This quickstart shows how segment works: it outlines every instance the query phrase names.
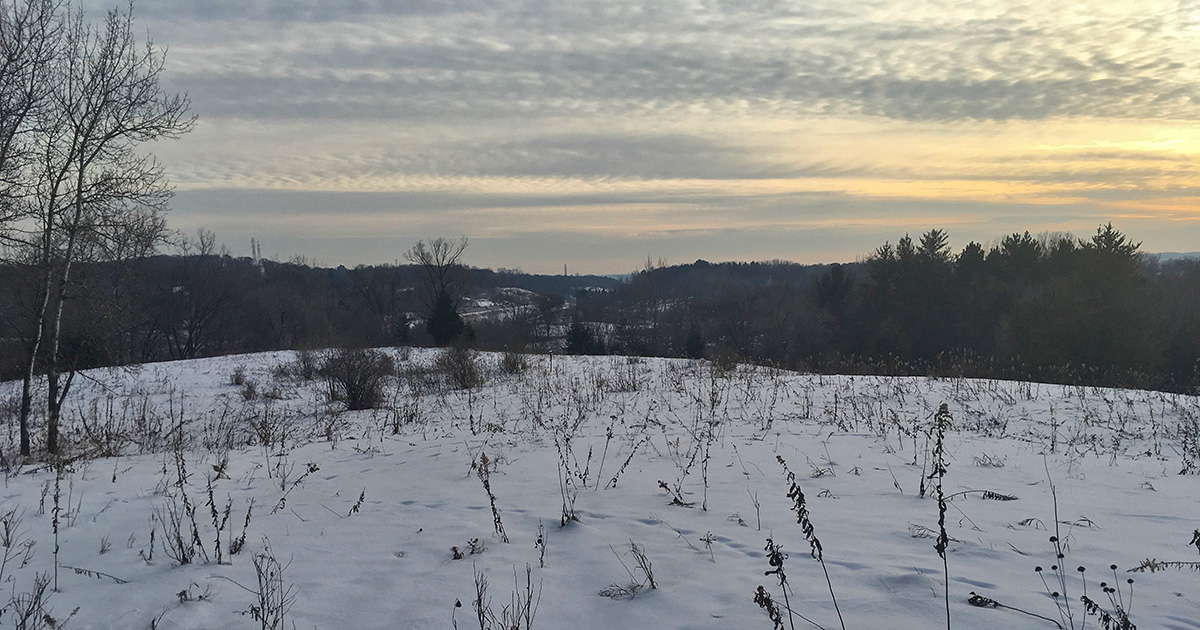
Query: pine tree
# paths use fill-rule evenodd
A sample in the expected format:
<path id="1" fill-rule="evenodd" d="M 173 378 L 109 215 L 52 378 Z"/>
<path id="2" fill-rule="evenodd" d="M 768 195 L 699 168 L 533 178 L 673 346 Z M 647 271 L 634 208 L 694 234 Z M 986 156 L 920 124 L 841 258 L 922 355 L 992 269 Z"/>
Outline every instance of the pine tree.
<path id="1" fill-rule="evenodd" d="M 434 299 L 430 315 L 427 321 L 427 329 L 435 344 L 440 347 L 446 346 L 466 332 L 467 326 L 458 313 L 451 295 L 446 291 L 438 291 Z"/>

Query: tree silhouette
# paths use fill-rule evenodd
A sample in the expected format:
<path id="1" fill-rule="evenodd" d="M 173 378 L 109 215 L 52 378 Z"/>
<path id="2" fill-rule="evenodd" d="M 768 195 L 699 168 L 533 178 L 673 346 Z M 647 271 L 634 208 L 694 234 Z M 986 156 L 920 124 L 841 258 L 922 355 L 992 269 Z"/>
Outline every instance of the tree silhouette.
<path id="1" fill-rule="evenodd" d="M 445 291 L 439 291 L 434 298 L 432 307 L 427 320 L 427 330 L 433 339 L 435 345 L 441 347 L 446 346 L 466 332 L 467 327 L 457 310 L 454 299 Z"/>
<path id="2" fill-rule="evenodd" d="M 165 92 L 158 81 L 165 62 L 162 51 L 136 41 L 131 4 L 126 10 L 111 9 L 99 25 L 88 22 L 82 10 L 69 3 L 31 3 L 37 6 L 49 6 L 46 25 L 54 39 L 47 54 L 41 57 L 46 84 L 30 112 L 36 119 L 23 140 L 38 159 L 7 175 L 25 197 L 24 220 L 3 228 L 4 241 L 20 263 L 32 265 L 38 272 L 38 292 L 32 315 L 33 331 L 29 338 L 21 407 L 21 451 L 26 456 L 31 451 L 26 427 L 31 407 L 31 382 L 36 372 L 44 372 L 47 384 L 47 452 L 57 455 L 59 416 L 75 372 L 59 363 L 67 303 L 71 301 L 77 266 L 89 261 L 126 259 L 150 251 L 165 235 L 166 227 L 160 216 L 171 194 L 162 166 L 140 150 L 144 144 L 189 132 L 195 119 L 189 116 L 187 96 Z M 0 4 L 4 21 L 24 3 Z"/>
<path id="3" fill-rule="evenodd" d="M 427 242 L 419 241 L 405 255 L 406 259 L 420 266 L 425 275 L 427 316 L 426 327 L 436 346 L 445 346 L 469 331 L 458 312 L 462 291 L 461 278 L 463 270 L 460 261 L 468 245 L 468 240 L 465 236 L 455 240 L 438 237 Z"/>

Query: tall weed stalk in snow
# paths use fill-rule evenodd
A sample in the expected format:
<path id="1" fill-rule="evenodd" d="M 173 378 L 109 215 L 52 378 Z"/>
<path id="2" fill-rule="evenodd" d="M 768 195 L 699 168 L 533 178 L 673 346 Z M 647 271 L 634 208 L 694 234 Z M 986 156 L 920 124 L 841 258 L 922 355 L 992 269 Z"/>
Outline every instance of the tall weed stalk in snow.
<path id="1" fill-rule="evenodd" d="M 283 628 L 285 617 L 294 603 L 297 595 L 297 590 L 294 585 L 285 583 L 283 575 L 288 565 L 281 564 L 274 555 L 268 543 L 264 540 L 264 549 L 253 557 L 253 563 L 257 579 L 256 604 L 251 607 L 251 616 L 260 622 L 261 630 L 279 630 Z"/>
<path id="2" fill-rule="evenodd" d="M 637 568 L 642 572 L 646 579 L 646 584 L 652 589 L 657 589 L 657 584 L 653 575 L 652 565 L 645 552 L 645 548 L 630 540 L 631 553 L 634 557 Z"/>
<path id="3" fill-rule="evenodd" d="M 14 590 L 13 594 L 9 602 L 1 610 L 5 612 L 12 611 L 12 621 L 16 630 L 40 630 L 44 628 L 52 629 L 65 627 L 67 621 L 78 613 L 79 608 L 74 609 L 65 619 L 57 619 L 51 616 L 49 608 L 47 604 L 50 596 L 46 591 L 52 580 L 50 575 L 42 573 L 37 573 L 34 578 L 33 586 L 29 591 L 18 593 Z"/>
<path id="4" fill-rule="evenodd" d="M 475 465 L 476 473 L 482 484 L 488 496 L 493 517 L 494 525 L 494 530 L 498 538 L 504 543 L 509 543 L 509 539 L 505 531 L 498 508 L 496 498 L 491 488 L 490 480 L 491 468 L 493 460 L 489 459 L 486 453 L 481 453 Z"/>
<path id="5" fill-rule="evenodd" d="M 58 576 L 60 545 L 59 542 L 60 520 L 60 502 L 61 498 L 60 483 L 63 472 L 63 464 L 60 462 L 56 462 L 55 469 L 55 475 L 52 518 L 52 524 L 54 539 L 53 557 L 54 561 L 53 581 L 54 585 L 54 591 L 58 592 Z"/>
<path id="6" fill-rule="evenodd" d="M 0 514 L 0 584 L 5 583 L 5 572 L 10 563 L 20 557 L 26 558 L 20 565 L 24 566 L 31 554 L 35 541 L 25 540 L 26 532 L 22 528 L 24 512 L 18 508 L 14 507 Z"/>
<path id="7" fill-rule="evenodd" d="M 221 534 L 228 523 L 230 517 L 232 505 L 232 497 L 228 498 L 223 511 L 219 511 L 215 499 L 212 484 L 213 480 L 211 476 L 207 480 L 207 504 L 210 510 L 210 514 L 215 531 L 214 540 L 214 553 L 216 557 L 217 564 L 223 564 L 223 553 L 221 545 Z"/>
<path id="8" fill-rule="evenodd" d="M 708 470 L 711 457 L 711 447 L 715 439 L 715 426 L 718 421 L 714 418 L 705 423 L 702 432 L 702 439 L 701 446 L 702 450 L 701 461 L 701 472 L 703 487 L 703 492 L 701 505 L 702 511 L 707 511 L 707 498 L 709 486 L 709 481 Z"/>
<path id="9" fill-rule="evenodd" d="M 630 544 L 630 553 L 634 556 L 635 567 L 643 576 L 640 580 L 624 561 L 614 548 L 610 548 L 630 577 L 627 586 L 615 583 L 603 589 L 598 593 L 602 596 L 620 600 L 626 600 L 633 599 L 644 588 L 657 589 L 657 583 L 654 576 L 652 564 L 645 552 L 644 546 L 639 545 L 631 539 Z"/>
<path id="10" fill-rule="evenodd" d="M 179 565 L 192 564 L 202 552 L 207 562 L 207 555 L 199 536 L 198 527 L 195 521 L 195 510 L 186 499 L 186 493 L 180 491 L 179 493 L 171 492 L 164 495 L 164 503 L 154 509 L 154 518 L 162 526 L 164 535 L 163 550 L 172 561 Z"/>
<path id="11" fill-rule="evenodd" d="M 173 489 L 169 489 L 163 493 L 164 503 L 154 509 L 155 520 L 162 525 L 164 537 L 163 547 L 168 557 L 179 565 L 190 564 L 202 557 L 205 564 L 210 560 L 201 538 L 196 517 L 196 508 L 188 496 L 186 482 L 190 475 L 186 467 L 186 462 L 181 443 L 177 443 L 174 455 L 176 468 L 176 481 Z"/>
<path id="12" fill-rule="evenodd" d="M 801 527 L 804 536 L 810 545 L 810 552 L 813 558 L 817 560 L 822 568 L 836 613 L 841 627 L 845 630 L 845 626 L 828 571 L 823 559 L 823 548 L 815 533 L 815 529 L 809 517 L 805 496 L 801 488 L 796 482 L 796 476 L 790 469 L 782 456 L 776 455 L 777 460 L 784 470 L 789 484 L 788 496 L 793 502 L 792 510 L 797 514 L 797 522 Z"/>
<path id="13" fill-rule="evenodd" d="M 1075 569 L 1082 594 L 1079 598 L 1083 611 L 1072 608 L 1069 592 L 1074 584 L 1066 567 L 1068 546 L 1061 532 L 1056 489 L 1052 479 L 1049 483 L 1053 505 L 1055 526 L 1053 535 L 1048 538 L 1054 549 L 1054 561 L 1048 572 L 1038 565 L 1035 570 L 1046 592 L 1055 603 L 1061 623 L 1055 622 L 1061 628 L 1072 630 L 1083 630 L 1086 626 L 1088 616 L 1095 617 L 1104 630 L 1137 630 L 1129 617 L 1133 596 L 1133 579 L 1126 579 L 1129 590 L 1128 602 L 1120 588 L 1120 581 L 1116 573 L 1117 565 L 1110 565 L 1114 580 L 1111 586 L 1105 581 L 1098 583 L 1108 602 L 1107 608 L 1089 596 L 1086 572 L 1086 567 L 1081 565 Z"/>
<path id="14" fill-rule="evenodd" d="M 546 531 L 544 526 L 539 519 L 539 523 L 537 533 L 537 537 L 535 541 L 535 547 L 539 553 L 539 564 L 540 568 L 545 568 L 545 557 L 547 546 Z"/>
<path id="15" fill-rule="evenodd" d="M 775 543 L 773 539 L 768 537 L 764 548 L 768 563 L 773 568 L 767 571 L 763 575 L 774 575 L 778 581 L 784 601 L 783 609 L 787 611 L 788 617 L 788 625 L 791 630 L 795 630 L 794 618 L 798 617 L 802 620 L 821 630 L 826 630 L 823 626 L 808 618 L 796 612 L 791 608 L 789 594 L 790 587 L 785 570 L 785 560 L 788 555 L 782 552 L 782 546 Z M 779 605 L 762 585 L 758 585 L 753 601 L 767 612 L 769 619 L 773 622 L 773 630 L 785 630 L 782 614 Z"/>
<path id="16" fill-rule="evenodd" d="M 271 512 L 272 515 L 285 508 L 288 497 L 293 490 L 300 485 L 312 474 L 320 470 L 319 466 L 313 462 L 308 462 L 304 473 L 289 483 L 289 478 L 294 467 L 294 463 L 289 466 L 285 457 L 281 457 L 276 470 L 279 486 L 283 493 Z"/>
<path id="17" fill-rule="evenodd" d="M 1046 573 L 1040 565 L 1034 569 L 1041 579 L 1044 587 L 1057 606 L 1061 623 L 1058 627 L 1073 630 L 1083 630 L 1086 626 L 1086 616 L 1095 617 L 1103 630 L 1136 630 L 1136 626 L 1129 618 L 1129 610 L 1132 606 L 1133 594 L 1133 579 L 1127 579 L 1128 591 L 1128 602 L 1121 588 L 1120 580 L 1116 573 L 1117 565 L 1110 565 L 1114 580 L 1112 587 L 1104 580 L 1099 585 L 1107 600 L 1107 607 L 1088 596 L 1086 567 L 1080 565 L 1077 569 L 1082 594 L 1079 598 L 1085 614 L 1079 617 L 1078 624 L 1074 613 L 1079 611 L 1072 611 L 1067 593 L 1068 583 L 1067 572 L 1063 564 L 1065 560 L 1064 547 L 1056 535 L 1049 538 L 1055 548 L 1058 561 L 1050 567 L 1051 580 L 1046 580 Z"/>
<path id="18" fill-rule="evenodd" d="M 248 503 L 246 515 L 244 520 L 242 532 L 238 538 L 233 538 L 232 527 L 229 531 L 229 556 L 238 555 L 245 545 L 247 530 L 251 520 L 253 510 L 254 502 L 252 497 Z"/>
<path id="19" fill-rule="evenodd" d="M 658 481 L 658 486 L 668 493 L 671 498 L 670 504 L 682 507 L 693 507 L 695 503 L 685 500 L 682 488 L 686 478 L 697 461 L 706 451 L 704 447 L 711 439 L 710 434 L 712 430 L 696 432 L 689 432 L 691 440 L 687 449 L 681 452 L 679 448 L 683 438 L 679 437 L 673 442 L 668 438 L 667 442 L 672 459 L 675 463 L 679 473 L 676 480 L 669 485 L 663 480 Z M 705 461 L 705 497 L 707 488 L 707 465 Z"/>
<path id="20" fill-rule="evenodd" d="M 586 469 L 582 474 L 578 469 L 578 463 L 575 459 L 571 447 L 571 435 L 567 429 L 557 429 L 554 438 L 558 454 L 558 477 L 562 502 L 562 511 L 559 526 L 564 527 L 573 522 L 581 521 L 573 508 L 580 490 L 579 478 L 586 480 Z"/>
<path id="21" fill-rule="evenodd" d="M 491 608 L 491 600 L 487 593 L 489 583 L 484 573 L 479 568 L 474 568 L 476 594 L 472 604 L 480 630 L 532 630 L 534 618 L 540 603 L 541 593 L 541 586 L 532 587 L 532 568 L 527 563 L 525 586 L 521 585 L 514 567 L 514 589 L 510 597 L 510 603 L 502 607 L 499 615 Z M 457 629 L 457 623 L 452 616 L 453 627 Z"/>
<path id="22" fill-rule="evenodd" d="M 946 404 L 942 403 L 935 415 L 933 427 L 934 437 L 934 448 L 932 456 L 932 470 L 928 478 L 933 481 L 938 503 L 939 521 L 939 531 L 935 545 L 935 549 L 943 562 L 945 585 L 944 595 L 946 612 L 946 624 L 947 630 L 951 627 L 947 549 L 950 540 L 946 528 L 946 518 L 947 505 L 943 484 L 944 476 L 947 471 L 948 464 L 945 451 L 945 435 L 951 424 L 951 417 Z"/>
<path id="23" fill-rule="evenodd" d="M 644 444 L 650 442 L 650 437 L 645 435 L 639 442 L 635 443 L 630 452 L 618 470 L 609 481 L 606 485 L 604 489 L 615 488 L 621 475 L 631 463 L 639 448 Z"/>
<path id="24" fill-rule="evenodd" d="M 286 616 L 295 602 L 298 595 L 298 588 L 285 580 L 284 573 L 290 565 L 290 561 L 286 564 L 280 563 L 273 553 L 268 540 L 264 537 L 262 550 L 254 555 L 253 560 L 257 583 L 253 589 L 225 576 L 213 576 L 230 582 L 254 596 L 254 601 L 248 609 L 238 612 L 259 622 L 261 630 L 283 630 Z"/>

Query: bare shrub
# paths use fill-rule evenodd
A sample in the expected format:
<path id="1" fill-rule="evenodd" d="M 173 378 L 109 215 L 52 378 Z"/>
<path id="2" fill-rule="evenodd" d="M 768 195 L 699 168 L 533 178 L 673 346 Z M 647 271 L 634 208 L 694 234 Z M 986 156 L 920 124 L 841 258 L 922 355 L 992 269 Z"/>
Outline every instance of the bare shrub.
<path id="1" fill-rule="evenodd" d="M 272 371 L 275 377 L 281 379 L 292 379 L 306 382 L 314 380 L 321 375 L 322 358 L 318 352 L 311 350 L 297 350 L 293 360 L 276 365 Z"/>
<path id="2" fill-rule="evenodd" d="M 536 589 L 532 584 L 532 568 L 527 564 L 525 586 L 521 585 L 514 567 L 514 589 L 511 595 L 509 604 L 502 607 L 500 614 L 496 614 L 491 605 L 491 600 L 487 592 L 489 584 L 485 575 L 479 568 L 474 568 L 476 592 L 472 605 L 480 630 L 530 630 L 541 598 L 541 584 Z"/>
<path id="3" fill-rule="evenodd" d="M 65 619 L 60 621 L 51 616 L 47 603 L 50 595 L 47 591 L 51 581 L 49 574 L 39 573 L 34 576 L 34 582 L 30 591 L 18 593 L 14 591 L 11 599 L 4 609 L 12 612 L 11 617 L 15 628 L 22 630 L 35 630 L 45 628 L 56 628 L 65 623 Z M 73 617 L 79 609 L 75 609 L 68 618 Z"/>
<path id="4" fill-rule="evenodd" d="M 247 404 L 239 414 L 242 424 L 250 428 L 250 433 L 259 445 L 269 448 L 272 444 L 278 444 L 280 448 L 284 447 L 289 438 L 293 437 L 297 429 L 295 416 L 288 408 L 270 404 L 261 406 Z"/>
<path id="5" fill-rule="evenodd" d="M 284 619 L 296 599 L 297 591 L 293 585 L 285 583 L 283 574 L 288 565 L 280 564 L 273 554 L 269 545 L 264 542 L 264 550 L 255 555 L 253 561 L 259 586 L 256 592 L 257 604 L 251 607 L 251 616 L 259 621 L 263 630 L 276 630 L 284 627 Z"/>
<path id="6" fill-rule="evenodd" d="M 260 624 L 261 630 L 282 630 L 285 626 L 285 618 L 295 601 L 298 594 L 298 588 L 293 584 L 286 582 L 283 575 L 290 565 L 279 562 L 271 550 L 269 542 L 264 538 L 264 548 L 252 558 L 257 580 L 254 589 L 224 576 L 215 576 L 230 582 L 254 596 L 254 601 L 247 610 L 239 611 L 242 615 L 249 616 Z"/>
<path id="7" fill-rule="evenodd" d="M 484 384 L 484 371 L 477 352 L 463 346 L 455 345 L 446 348 L 442 351 L 436 360 L 435 368 L 444 375 L 450 385 L 457 389 L 473 389 Z"/>
<path id="8" fill-rule="evenodd" d="M 736 371 L 739 364 L 742 360 L 742 358 L 735 348 L 727 345 L 721 344 L 713 348 L 711 352 L 712 365 L 715 367 L 720 375 L 724 376 Z"/>
<path id="9" fill-rule="evenodd" d="M 199 440 L 204 449 L 212 453 L 225 453 L 246 444 L 249 440 L 245 430 L 245 418 L 235 411 L 227 401 L 220 411 L 214 411 L 204 414 L 199 425 Z"/>
<path id="10" fill-rule="evenodd" d="M 322 361 L 319 372 L 326 381 L 330 398 L 346 404 L 348 410 L 359 410 L 377 408 L 385 401 L 384 388 L 385 380 L 395 372 L 395 364 L 389 355 L 377 350 L 342 348 L 331 352 Z"/>
<path id="11" fill-rule="evenodd" d="M 32 548 L 37 542 L 27 538 L 28 531 L 23 528 L 22 523 L 24 515 L 24 511 L 14 507 L 0 513 L 0 558 L 0 583 L 4 583 L 5 571 L 10 563 L 22 558 L 21 566 L 25 565 L 32 553 Z"/>
<path id="12" fill-rule="evenodd" d="M 432 365 L 421 362 L 411 361 L 403 364 L 397 371 L 398 380 L 407 387 L 410 396 L 414 398 L 441 391 L 443 387 L 441 375 L 436 365 Z"/>
<path id="13" fill-rule="evenodd" d="M 602 596 L 620 600 L 627 600 L 632 599 L 644 589 L 657 589 L 657 584 L 654 578 L 651 564 L 645 553 L 645 548 L 630 540 L 630 552 L 634 558 L 635 565 L 634 569 L 641 572 L 642 578 L 638 578 L 613 547 L 609 547 L 627 572 L 629 580 L 626 584 L 614 583 L 598 592 Z"/>
<path id="14" fill-rule="evenodd" d="M 524 354 L 512 351 L 506 351 L 501 355 L 500 368 L 503 373 L 509 375 L 513 375 L 521 373 L 528 369 L 529 365 L 528 361 Z"/>
<path id="15" fill-rule="evenodd" d="M 404 426 L 421 422 L 424 418 L 420 398 L 414 395 L 402 398 L 398 394 L 390 407 L 392 415 L 388 419 L 388 425 L 393 435 L 399 434 Z"/>
<path id="16" fill-rule="evenodd" d="M 164 495 L 166 501 L 154 509 L 154 518 L 161 526 L 165 535 L 162 547 L 170 559 L 178 565 L 193 564 L 201 555 L 206 563 L 208 558 L 199 534 L 195 507 L 182 489 L 177 492 L 169 492 Z"/>
<path id="17" fill-rule="evenodd" d="M 115 395 L 109 394 L 103 401 L 99 398 L 92 399 L 86 411 L 81 408 L 77 410 L 77 418 L 78 436 L 88 454 L 98 457 L 116 457 L 122 455 L 127 447 L 132 441 L 132 427 L 129 421 L 129 401 L 125 399 L 122 409 L 118 412 Z"/>

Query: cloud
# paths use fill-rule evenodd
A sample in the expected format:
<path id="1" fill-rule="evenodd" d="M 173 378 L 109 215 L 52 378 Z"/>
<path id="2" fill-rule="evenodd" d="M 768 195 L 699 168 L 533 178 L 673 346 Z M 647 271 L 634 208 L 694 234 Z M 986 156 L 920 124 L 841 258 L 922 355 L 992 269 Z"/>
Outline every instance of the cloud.
<path id="1" fill-rule="evenodd" d="M 1196 180 L 1200 164 L 1200 135 L 1189 131 L 1200 114 L 1200 11 L 1195 2 L 1114 0 L 1083 6 L 1073 0 L 861 0 L 666 0 L 650 1 L 478 0 L 139 0 L 137 14 L 168 54 L 164 81 L 190 95 L 201 125 L 183 141 L 154 148 L 181 188 L 179 220 L 213 219 L 242 230 L 262 217 L 293 217 L 294 238 L 360 238 L 371 223 L 388 234 L 605 234 L 638 239 L 670 234 L 672 242 L 730 230 L 745 237 L 738 246 L 754 252 L 751 230 L 838 229 L 864 233 L 890 226 L 981 222 L 1006 202 L 1035 224 L 1039 212 L 1090 218 L 1142 199 Z"/>
<path id="2" fill-rule="evenodd" d="M 529 271 L 556 273 L 567 262 L 571 271 L 612 273 L 635 268 L 647 255 L 667 257 L 668 261 L 785 259 L 806 262 L 850 261 L 866 254 L 884 242 L 935 228 L 949 230 L 955 249 L 972 240 L 988 244 L 1011 232 L 1071 231 L 1086 237 L 1098 224 L 1111 220 L 1127 231 L 1129 209 L 1110 210 L 1087 203 L 1034 206 L 1024 204 L 901 200 L 860 200 L 832 193 L 779 195 L 767 197 L 697 196 L 685 201 L 645 204 L 634 195 L 613 194 L 547 197 L 514 195 L 482 196 L 450 193 L 315 193 L 231 190 L 181 192 L 170 221 L 187 233 L 201 227 L 212 230 L 237 253 L 244 253 L 251 237 L 265 243 L 264 252 L 286 259 L 300 253 L 329 265 L 392 262 L 419 237 L 470 235 L 469 264 L 494 267 L 522 267 Z M 1187 249 L 1200 227 L 1194 225 L 1161 232 L 1156 249 Z M 570 214 L 585 216 L 592 220 L 573 224 Z M 1130 230 L 1135 239 L 1147 238 Z"/>
<path id="3" fill-rule="evenodd" d="M 972 3 L 972 10 L 935 11 L 942 3 L 873 2 L 849 13 L 840 2 L 771 3 L 743 9 L 724 4 L 606 2 L 602 3 L 498 2 L 280 2 L 159 2 L 140 5 L 149 21 L 166 23 L 180 74 L 171 80 L 188 87 L 208 115 L 295 118 L 371 117 L 416 121 L 471 116 L 496 118 L 574 116 L 617 111 L 671 113 L 690 108 L 716 112 L 741 104 L 775 115 L 865 115 L 915 121 L 1039 119 L 1057 116 L 1195 118 L 1200 111 L 1196 37 L 1179 26 L 1177 13 L 1164 3 L 1114 3 L 1125 8 L 1086 17 L 1057 1 L 1036 9 L 1009 2 Z"/>
<path id="4" fill-rule="evenodd" d="M 772 162 L 746 148 L 692 135 L 674 134 L 581 133 L 542 136 L 527 140 L 492 143 L 458 142 L 427 155 L 395 154 L 390 157 L 394 168 L 415 173 L 517 177 L 598 177 L 660 179 L 761 179 L 797 176 L 801 170 L 789 165 Z"/>

